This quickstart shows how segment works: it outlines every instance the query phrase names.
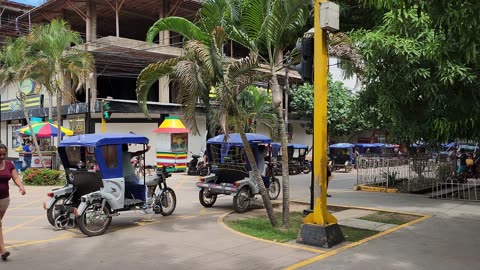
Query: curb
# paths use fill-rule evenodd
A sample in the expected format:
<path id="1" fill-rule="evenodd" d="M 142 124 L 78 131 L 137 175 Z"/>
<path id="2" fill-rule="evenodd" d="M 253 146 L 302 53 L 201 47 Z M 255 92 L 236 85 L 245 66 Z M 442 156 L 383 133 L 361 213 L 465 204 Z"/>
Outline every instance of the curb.
<path id="1" fill-rule="evenodd" d="M 390 188 L 374 187 L 363 184 L 364 185 L 355 185 L 354 190 L 359 191 L 377 192 L 394 193 L 398 193 L 399 191 L 399 189 L 394 188 Z"/>

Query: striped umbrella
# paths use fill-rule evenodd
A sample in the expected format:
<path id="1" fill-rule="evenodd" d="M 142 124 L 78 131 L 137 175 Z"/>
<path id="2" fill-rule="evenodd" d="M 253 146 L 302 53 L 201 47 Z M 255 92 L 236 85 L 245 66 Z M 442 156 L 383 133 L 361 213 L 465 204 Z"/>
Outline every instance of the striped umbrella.
<path id="1" fill-rule="evenodd" d="M 35 136 L 38 137 L 44 138 L 45 137 L 58 136 L 58 127 L 57 125 L 46 122 L 42 122 L 40 123 L 36 123 L 32 124 L 32 128 Z M 19 133 L 24 135 L 31 136 L 32 135 L 28 126 L 28 125 L 18 129 Z M 62 136 L 66 136 L 65 135 L 69 136 L 73 135 L 73 131 L 62 127 L 61 129 L 62 133 Z"/>

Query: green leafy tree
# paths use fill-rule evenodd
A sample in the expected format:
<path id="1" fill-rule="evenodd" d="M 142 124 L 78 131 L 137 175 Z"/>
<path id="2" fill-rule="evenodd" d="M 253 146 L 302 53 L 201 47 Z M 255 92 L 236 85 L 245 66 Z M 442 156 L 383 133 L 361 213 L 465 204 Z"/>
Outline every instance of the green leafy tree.
<path id="1" fill-rule="evenodd" d="M 369 97 L 376 96 L 375 104 L 389 121 L 391 129 L 397 137 L 411 140 L 440 141 L 453 137 L 471 138 L 479 135 L 478 129 L 469 127 L 475 127 L 479 120 L 477 116 L 480 107 L 477 101 L 480 97 L 475 81 L 476 76 L 475 69 L 479 67 L 474 63 L 468 63 L 469 55 L 462 53 L 457 57 L 444 56 L 443 48 L 445 43 L 451 42 L 448 36 L 434 28 L 434 24 L 429 16 L 424 13 L 418 14 L 417 9 L 410 9 L 402 12 L 400 17 L 394 13 L 387 13 L 382 26 L 372 31 L 356 31 L 352 36 L 357 43 L 358 47 L 366 62 L 365 91 L 370 92 Z"/>
<path id="2" fill-rule="evenodd" d="M 364 119 L 365 111 L 364 105 L 360 104 L 358 97 L 350 94 L 348 89 L 339 81 L 334 81 L 330 75 L 328 78 L 328 95 L 327 114 L 328 132 L 329 136 L 343 136 L 350 135 L 356 132 L 370 129 L 375 127 L 373 123 Z M 306 121 L 306 130 L 307 134 L 312 134 L 313 120 L 313 86 L 309 84 L 303 84 L 293 88 L 291 92 L 291 101 L 290 105 L 293 110 L 293 116 L 297 119 Z"/>
<path id="3" fill-rule="evenodd" d="M 480 135 L 478 128 L 480 107 L 479 100 L 480 53 L 478 49 L 480 38 L 478 31 L 480 4 L 476 0 L 454 1 L 413 1 L 408 0 L 394 1 L 368 0 L 364 2 L 393 11 L 385 16 L 383 25 L 372 31 L 359 31 L 354 34 L 358 46 L 367 63 L 367 90 L 377 93 L 377 105 L 392 123 L 392 128 L 400 137 L 413 140 L 422 139 L 426 141 L 441 141 L 452 138 L 478 139 Z"/>

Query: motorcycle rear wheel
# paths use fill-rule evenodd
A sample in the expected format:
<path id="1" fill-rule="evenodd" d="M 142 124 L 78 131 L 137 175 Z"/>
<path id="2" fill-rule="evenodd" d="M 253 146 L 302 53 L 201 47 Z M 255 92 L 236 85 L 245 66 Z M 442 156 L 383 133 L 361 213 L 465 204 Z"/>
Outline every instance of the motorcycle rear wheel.
<path id="1" fill-rule="evenodd" d="M 209 208 L 207 207 L 212 207 L 215 203 L 217 198 L 217 194 L 210 193 L 207 188 L 201 188 L 199 192 L 199 200 L 202 205 L 203 206 Z"/>
<path id="2" fill-rule="evenodd" d="M 78 217 L 78 225 L 80 230 L 86 235 L 90 237 L 95 236 L 102 235 L 108 228 L 111 222 L 112 218 L 110 214 L 111 213 L 110 208 L 107 203 L 103 208 L 101 202 L 94 202 L 88 206 L 80 217 Z M 97 220 L 99 224 L 98 229 L 94 226 Z"/>
<path id="3" fill-rule="evenodd" d="M 249 187 L 247 186 L 243 186 L 238 192 L 236 196 L 234 196 L 233 201 L 233 206 L 236 212 L 241 213 L 243 213 L 247 211 L 250 205 L 251 199 L 251 191 Z"/>
<path id="4" fill-rule="evenodd" d="M 55 219 L 57 218 L 55 215 L 55 206 L 57 205 L 61 205 L 65 204 L 65 199 L 66 201 L 67 197 L 68 196 L 62 195 L 55 200 L 52 206 L 48 209 L 47 210 L 47 218 L 50 224 L 55 227 Z"/>

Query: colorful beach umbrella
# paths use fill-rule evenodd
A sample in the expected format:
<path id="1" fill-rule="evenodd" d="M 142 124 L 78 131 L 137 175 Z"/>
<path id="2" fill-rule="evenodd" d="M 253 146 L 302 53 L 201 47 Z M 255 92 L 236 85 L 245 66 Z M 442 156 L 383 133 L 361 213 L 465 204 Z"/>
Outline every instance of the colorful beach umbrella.
<path id="1" fill-rule="evenodd" d="M 35 136 L 38 137 L 44 138 L 45 137 L 58 136 L 58 127 L 57 125 L 46 122 L 42 122 L 40 123 L 36 123 L 32 124 L 32 128 Z M 19 133 L 25 135 L 30 136 L 32 135 L 28 126 L 28 125 L 23 127 L 18 130 Z M 73 131 L 62 127 L 61 129 L 63 137 L 65 135 L 69 136 L 73 135 Z"/>
<path id="2" fill-rule="evenodd" d="M 159 127 L 152 132 L 159 133 L 186 133 L 190 132 L 190 130 L 184 126 L 184 125 L 179 118 L 179 117 L 174 116 L 170 116 L 165 118 L 165 119 Z"/>

